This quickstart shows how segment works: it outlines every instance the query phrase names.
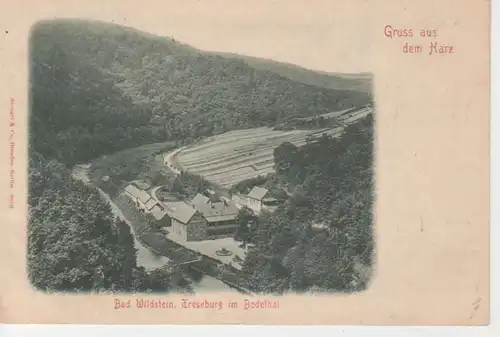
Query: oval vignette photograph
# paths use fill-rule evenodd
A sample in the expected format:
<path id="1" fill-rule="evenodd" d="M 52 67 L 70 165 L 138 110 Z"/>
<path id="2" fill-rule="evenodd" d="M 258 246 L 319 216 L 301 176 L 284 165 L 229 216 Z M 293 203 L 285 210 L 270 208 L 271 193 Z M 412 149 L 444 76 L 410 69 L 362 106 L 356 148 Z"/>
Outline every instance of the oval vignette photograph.
<path id="1" fill-rule="evenodd" d="M 371 73 L 327 73 L 273 60 L 235 53 L 207 51 L 171 36 L 158 36 L 118 24 L 83 20 L 56 19 L 36 22 L 32 27 L 29 43 L 28 245 L 27 270 L 31 286 L 41 292 L 126 293 L 177 293 L 194 294 L 212 292 L 284 295 L 288 294 L 359 293 L 368 289 L 374 276 L 376 243 L 374 239 L 375 167 L 374 163 L 375 109 L 372 93 L 373 78 Z"/>

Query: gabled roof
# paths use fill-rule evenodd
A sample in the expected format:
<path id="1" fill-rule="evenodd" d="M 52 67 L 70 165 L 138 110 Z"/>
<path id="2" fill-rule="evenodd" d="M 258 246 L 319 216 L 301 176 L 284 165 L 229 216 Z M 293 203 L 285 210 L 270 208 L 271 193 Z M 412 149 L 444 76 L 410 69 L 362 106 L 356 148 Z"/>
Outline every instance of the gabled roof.
<path id="1" fill-rule="evenodd" d="M 132 184 L 130 184 L 125 187 L 125 191 L 134 197 L 138 199 L 144 204 L 146 204 L 151 198 L 151 196 L 145 191 L 140 189 L 134 185 Z"/>
<path id="2" fill-rule="evenodd" d="M 150 211 L 150 213 L 156 220 L 160 220 L 164 218 L 167 214 L 167 213 L 160 205 L 156 204 Z"/>
<path id="3" fill-rule="evenodd" d="M 196 213 L 196 209 L 187 205 L 183 202 L 167 202 L 163 204 L 167 207 L 165 207 L 165 211 L 168 215 L 170 217 L 177 220 L 183 224 L 187 224 Z"/>
<path id="4" fill-rule="evenodd" d="M 256 186 L 252 188 L 252 189 L 248 195 L 249 198 L 252 198 L 257 200 L 261 200 L 265 197 L 268 192 L 268 190 L 264 188 Z"/>
<path id="5" fill-rule="evenodd" d="M 226 201 L 214 202 L 208 200 L 208 202 L 198 203 L 192 203 L 196 210 L 201 213 L 206 220 L 210 222 L 220 221 L 227 220 L 231 220 L 235 219 L 238 215 L 239 210 L 232 202 L 225 200 Z"/>
<path id="6" fill-rule="evenodd" d="M 206 197 L 206 196 L 199 193 L 192 199 L 191 204 L 195 205 L 199 205 L 206 204 L 210 202 L 210 198 Z"/>
<path id="7" fill-rule="evenodd" d="M 157 204 L 158 205 L 157 201 L 151 197 L 150 198 L 145 204 L 145 208 L 148 212 L 149 211 L 154 208 Z"/>

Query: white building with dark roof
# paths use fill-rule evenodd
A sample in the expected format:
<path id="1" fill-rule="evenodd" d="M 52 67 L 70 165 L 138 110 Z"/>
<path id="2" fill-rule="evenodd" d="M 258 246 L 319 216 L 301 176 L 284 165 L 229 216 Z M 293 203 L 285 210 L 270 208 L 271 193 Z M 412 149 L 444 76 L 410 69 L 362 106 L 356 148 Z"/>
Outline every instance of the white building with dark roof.
<path id="1" fill-rule="evenodd" d="M 130 184 L 125 187 L 125 191 L 128 196 L 135 202 L 138 208 L 143 210 L 148 213 L 158 202 L 149 194 L 145 191 L 132 184 Z"/>
<path id="2" fill-rule="evenodd" d="M 231 199 L 235 204 L 239 208 L 247 207 L 256 213 L 260 213 L 264 209 L 269 212 L 274 212 L 277 208 L 280 202 L 277 198 L 271 197 L 269 192 L 267 189 L 260 187 L 256 186 L 246 195 L 236 193 L 231 195 Z"/>
<path id="3" fill-rule="evenodd" d="M 264 208 L 272 210 L 277 206 L 278 200 L 270 196 L 269 195 L 269 191 L 266 189 L 255 185 L 247 196 L 248 206 L 251 209 L 257 212 L 259 212 Z"/>

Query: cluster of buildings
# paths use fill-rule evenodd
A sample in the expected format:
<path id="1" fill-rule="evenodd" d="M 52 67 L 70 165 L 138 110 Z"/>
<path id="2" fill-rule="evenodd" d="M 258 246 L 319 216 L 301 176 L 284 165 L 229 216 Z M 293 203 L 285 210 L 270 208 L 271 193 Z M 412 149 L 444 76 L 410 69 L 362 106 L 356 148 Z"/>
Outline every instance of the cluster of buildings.
<path id="1" fill-rule="evenodd" d="M 135 204 L 138 209 L 151 216 L 160 228 L 166 227 L 170 235 L 174 235 L 181 241 L 200 241 L 232 237 L 240 226 L 237 219 L 240 208 L 247 207 L 259 214 L 264 209 L 271 211 L 278 205 L 277 200 L 269 196 L 268 190 L 264 188 L 255 186 L 247 195 L 233 195 L 231 199 L 225 198 L 218 198 L 210 191 L 205 195 L 199 193 L 191 201 L 165 201 L 161 193 L 161 187 L 157 187 L 147 191 L 140 184 L 133 182 L 125 187 L 125 193 Z"/>
<path id="2" fill-rule="evenodd" d="M 156 220 L 160 227 L 168 227 L 169 232 L 175 235 L 182 241 L 197 241 L 215 239 L 233 236 L 239 226 L 237 219 L 239 210 L 234 203 L 226 199 L 218 200 L 198 193 L 192 200 L 187 202 L 181 201 L 161 201 L 156 197 L 157 189 L 152 189 L 150 193 L 140 188 L 134 184 L 130 184 L 125 187 L 125 192 L 134 202 L 139 210 L 141 210 L 150 215 Z"/>
<path id="3" fill-rule="evenodd" d="M 252 244 L 242 244 L 232 238 L 240 226 L 238 219 L 239 209 L 247 207 L 258 213 L 265 209 L 271 211 L 277 206 L 278 201 L 270 196 L 268 190 L 260 187 L 255 187 L 246 195 L 232 195 L 231 199 L 222 197 L 217 199 L 215 192 L 208 190 L 203 194 L 198 194 L 192 199 L 188 201 L 179 201 L 171 195 L 162 187 L 151 188 L 137 180 L 125 186 L 125 193 L 134 203 L 139 210 L 147 214 L 155 221 L 158 228 L 162 228 L 166 238 L 179 244 L 191 251 L 199 253 L 213 261 L 231 266 L 241 271 L 243 260 Z"/>

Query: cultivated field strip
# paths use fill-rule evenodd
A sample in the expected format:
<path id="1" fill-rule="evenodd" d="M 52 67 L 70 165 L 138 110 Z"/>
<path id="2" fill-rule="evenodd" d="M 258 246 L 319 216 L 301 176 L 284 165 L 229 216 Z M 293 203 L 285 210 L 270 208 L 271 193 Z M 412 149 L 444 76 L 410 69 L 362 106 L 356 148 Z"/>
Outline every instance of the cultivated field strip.
<path id="1" fill-rule="evenodd" d="M 247 139 L 252 139 L 256 136 L 263 137 L 270 135 L 274 135 L 275 133 L 272 128 L 262 127 L 263 128 L 247 129 L 234 131 L 219 135 L 208 138 L 198 145 L 189 148 L 183 151 L 183 154 L 187 154 L 209 148 L 226 144 L 230 144 L 235 141 L 243 142 Z"/>
<path id="2" fill-rule="evenodd" d="M 226 139 L 224 142 L 214 141 L 210 144 L 202 146 L 194 146 L 188 150 L 190 151 L 185 150 L 180 153 L 178 157 L 183 166 L 189 167 L 192 163 L 198 162 L 197 158 L 192 156 L 193 154 L 207 150 L 213 152 L 225 153 L 225 151 L 247 151 L 245 150 L 261 146 L 271 146 L 274 144 L 280 144 L 285 139 L 287 140 L 296 138 L 301 140 L 308 131 L 302 130 L 282 132 L 283 131 L 273 131 L 271 128 L 269 133 L 267 129 L 261 133 L 257 133 L 250 136 L 244 136 L 240 138 L 236 135 L 229 139 Z"/>
<path id="3" fill-rule="evenodd" d="M 282 131 L 271 131 L 269 132 L 253 134 L 250 136 L 243 136 L 240 138 L 236 138 L 237 134 L 233 134 L 232 137 L 224 142 L 213 141 L 207 146 L 193 146 L 192 148 L 184 150 L 179 154 L 178 158 L 182 166 L 188 169 L 193 168 L 199 165 L 208 165 L 212 161 L 207 157 L 203 160 L 193 154 L 207 150 L 211 152 L 225 153 L 225 151 L 230 150 L 228 154 L 212 158 L 213 161 L 217 161 L 236 158 L 240 155 L 244 155 L 249 151 L 253 151 L 256 147 L 260 150 L 268 148 L 273 148 L 285 141 L 296 143 L 301 142 L 311 131 L 306 130 Z M 320 134 L 325 133 L 330 134 L 334 133 L 335 129 L 317 129 L 314 134 Z M 267 128 L 260 128 L 255 130 L 269 129 Z M 242 146 L 235 146 L 240 143 Z"/>
<path id="4" fill-rule="evenodd" d="M 268 128 L 260 128 L 258 129 L 252 129 L 251 128 L 252 132 L 243 132 L 247 130 L 234 131 L 229 135 L 223 134 L 215 136 L 210 137 L 197 145 L 191 147 L 185 150 L 185 154 L 209 148 L 226 144 L 229 144 L 235 140 L 240 141 L 244 141 L 247 139 L 251 139 L 258 135 L 264 135 L 273 133 L 272 129 Z"/>
<path id="5" fill-rule="evenodd" d="M 179 155 L 178 160 L 180 164 L 184 169 L 191 170 L 200 167 L 208 168 L 213 164 L 220 164 L 221 161 L 234 161 L 243 158 L 249 158 L 248 156 L 252 154 L 252 152 L 257 151 L 260 153 L 264 152 L 268 150 L 272 153 L 273 149 L 285 141 L 288 141 L 294 143 L 299 143 L 304 140 L 307 133 L 306 133 L 289 136 L 277 137 L 272 137 L 269 141 L 260 139 L 251 142 L 247 140 L 245 145 L 239 146 L 240 142 L 234 141 L 230 145 L 222 147 L 214 145 L 212 148 L 201 151 L 193 151 L 188 155 Z M 210 156 L 210 152 L 217 155 Z M 187 158 L 191 158 L 191 160 L 186 160 Z"/>
<path id="6" fill-rule="evenodd" d="M 253 165 L 256 167 L 260 169 L 266 167 L 275 165 L 274 164 L 274 158 L 271 157 L 271 158 L 266 159 L 255 164 Z"/>
<path id="7" fill-rule="evenodd" d="M 211 160 L 223 160 L 230 159 L 234 157 L 236 158 L 240 155 L 244 155 L 247 151 L 234 148 L 240 143 L 234 140 L 231 144 L 220 146 L 215 145 L 211 148 L 197 150 L 192 152 L 188 154 L 182 154 L 178 156 L 180 163 L 185 167 L 190 167 L 202 164 L 207 165 L 211 163 Z M 210 153 L 219 153 L 219 157 L 211 157 L 204 155 L 202 156 L 204 160 L 200 162 L 200 158 L 199 154 L 207 154 Z M 253 145 L 253 149 L 257 147 L 257 145 Z M 272 144 L 268 144 L 268 146 L 272 146 Z"/>
<path id="8" fill-rule="evenodd" d="M 243 165 L 232 165 L 228 166 L 224 169 L 218 170 L 217 171 L 213 170 L 208 172 L 200 171 L 192 171 L 195 172 L 208 178 L 212 177 L 221 173 L 234 175 L 235 167 L 246 167 L 250 168 L 254 171 L 257 171 L 265 169 L 269 167 L 273 167 L 274 163 L 274 159 L 272 154 L 268 154 L 268 155 L 262 158 L 263 159 L 258 159 L 253 162 L 244 163 Z"/>
<path id="9" fill-rule="evenodd" d="M 272 137 L 270 144 L 260 139 L 249 146 L 240 147 L 236 154 L 220 155 L 229 149 L 216 146 L 209 150 L 192 152 L 187 156 L 176 158 L 187 171 L 201 175 L 206 179 L 224 187 L 228 187 L 243 180 L 261 175 L 266 175 L 274 171 L 274 165 L 273 152 L 276 146 L 283 142 L 288 141 L 300 146 L 306 143 L 305 138 L 309 132 L 304 132 L 300 135 L 287 133 L 286 137 Z M 190 157 L 196 156 L 196 160 L 197 164 L 183 165 L 183 158 Z M 331 132 L 338 132 L 338 128 L 334 130 L 324 130 L 319 134 Z M 241 144 L 241 143 L 234 141 L 233 146 Z M 261 144 L 267 144 L 263 147 Z"/>
<path id="10" fill-rule="evenodd" d="M 336 111 L 319 115 L 318 116 L 310 117 L 297 118 L 294 120 L 312 120 L 316 118 L 322 117 L 326 119 L 337 117 L 341 116 L 342 115 L 351 110 L 353 109 L 351 108 L 343 110 L 339 111 Z"/>
<path id="11" fill-rule="evenodd" d="M 324 134 L 335 137 L 340 137 L 345 127 L 337 127 L 324 129 L 306 130 L 277 131 L 268 127 L 238 130 L 210 137 L 197 144 L 183 149 L 176 154 L 174 160 L 182 169 L 202 176 L 206 179 L 223 187 L 228 187 L 243 180 L 274 172 L 274 163 L 273 152 L 275 148 L 284 142 L 289 142 L 299 146 L 305 145 L 309 136 L 318 137 Z M 350 109 L 322 115 L 328 118 L 335 118 L 343 124 L 350 124 L 372 112 L 372 107 L 364 107 L 357 110 Z"/>
<path id="12" fill-rule="evenodd" d="M 299 130 L 301 131 L 289 132 L 284 132 L 268 137 L 260 137 L 256 139 L 254 143 L 249 144 L 245 144 L 241 146 L 236 148 L 236 150 L 244 151 L 251 150 L 256 146 L 266 146 L 271 144 L 278 145 L 285 141 L 293 142 L 294 141 L 299 141 L 305 138 L 310 132 L 306 130 Z"/>
<path id="13" fill-rule="evenodd" d="M 215 183 L 224 187 L 229 187 L 229 186 L 246 179 L 253 178 L 259 176 L 264 176 L 275 171 L 274 170 L 271 166 L 270 168 L 264 170 L 249 172 L 244 174 L 240 174 L 236 176 L 232 177 L 234 176 L 229 177 L 226 175 L 219 179 L 210 180 Z"/>
<path id="14" fill-rule="evenodd" d="M 347 124 L 350 123 L 351 123 L 361 118 L 366 116 L 372 112 L 371 108 L 366 108 L 361 110 L 351 113 L 353 114 L 347 114 L 347 116 L 342 116 L 342 118 L 338 119 L 342 122 Z"/>
<path id="15" fill-rule="evenodd" d="M 332 129 L 325 131 L 319 132 L 312 134 L 312 136 L 317 137 L 319 137 L 323 135 L 323 134 L 334 137 L 338 137 L 341 135 L 344 128 L 334 128 L 336 129 Z M 294 143 L 295 145 L 300 146 L 298 145 Z"/>
<path id="16" fill-rule="evenodd" d="M 263 149 L 256 148 L 249 152 L 235 156 L 221 156 L 218 160 L 208 159 L 210 164 L 205 164 L 205 160 L 202 160 L 196 165 L 185 166 L 185 169 L 194 172 L 208 174 L 213 170 L 220 171 L 222 170 L 227 171 L 226 169 L 230 167 L 245 165 L 263 165 L 259 163 L 273 159 L 273 153 L 274 149 L 277 145 Z M 302 145 L 302 141 L 300 142 L 295 142 L 298 146 Z"/>
<path id="17" fill-rule="evenodd" d="M 200 156 L 195 159 L 188 162 L 187 164 L 184 160 L 185 157 L 180 157 L 178 158 L 184 168 L 188 170 L 192 170 L 201 167 L 204 169 L 211 168 L 214 163 L 215 167 L 223 161 L 235 161 L 244 158 L 249 159 L 249 155 L 256 150 L 260 153 L 264 153 L 268 151 L 272 153 L 275 148 L 284 141 L 289 141 L 297 144 L 303 141 L 305 137 L 302 135 L 292 138 L 279 139 L 268 143 L 264 142 L 263 145 L 256 144 L 252 144 L 249 146 L 235 148 L 228 153 L 221 155 L 224 150 L 219 147 L 215 147 L 209 150 L 204 157 Z M 218 154 L 214 156 L 209 156 L 209 153 Z M 191 152 L 191 156 L 195 155 Z"/>
<path id="18" fill-rule="evenodd" d="M 208 177 L 206 178 L 211 180 L 218 181 L 219 181 L 227 178 L 228 180 L 232 178 L 236 179 L 237 177 L 241 176 L 245 176 L 249 174 L 253 174 L 256 172 L 251 167 L 247 166 L 246 167 L 242 167 L 234 168 L 231 172 L 230 174 L 223 172 L 211 175 L 209 179 Z"/>
<path id="19" fill-rule="evenodd" d="M 223 169 L 229 169 L 235 166 L 249 166 L 254 165 L 264 160 L 269 160 L 267 159 L 272 158 L 273 154 L 272 150 L 263 152 L 259 152 L 258 155 L 242 157 L 241 159 L 233 161 L 222 161 L 218 163 L 212 165 L 204 166 L 198 166 L 198 168 L 188 168 L 188 170 L 192 170 L 200 174 L 209 176 L 215 169 L 218 172 L 229 172 Z"/>

